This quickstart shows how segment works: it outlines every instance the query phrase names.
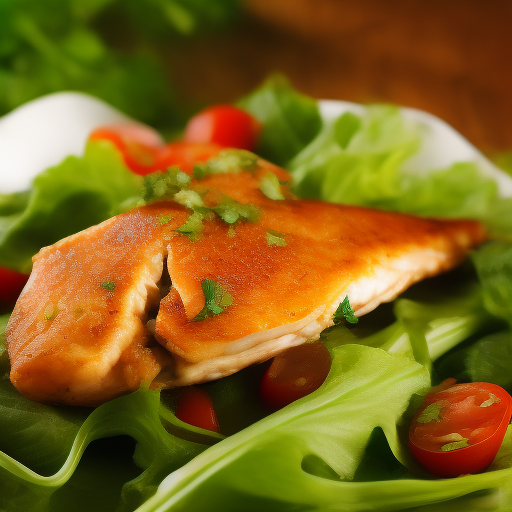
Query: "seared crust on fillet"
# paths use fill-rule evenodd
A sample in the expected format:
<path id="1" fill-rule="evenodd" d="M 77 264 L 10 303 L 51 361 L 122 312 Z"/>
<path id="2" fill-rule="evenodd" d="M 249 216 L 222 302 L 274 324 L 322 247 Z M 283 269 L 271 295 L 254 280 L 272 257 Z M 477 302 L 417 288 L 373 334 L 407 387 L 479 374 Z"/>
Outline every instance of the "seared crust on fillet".
<path id="1" fill-rule="evenodd" d="M 6 333 L 11 364 L 11 380 L 22 393 L 34 400 L 92 406 L 137 388 L 144 381 L 160 387 L 170 387 L 215 379 L 276 355 L 284 349 L 318 338 L 321 331 L 332 324 L 332 315 L 346 295 L 357 315 L 365 314 L 383 302 L 392 300 L 414 282 L 455 267 L 471 248 L 486 239 L 481 224 L 470 221 L 443 221 L 349 206 L 294 199 L 284 186 L 285 200 L 269 200 L 260 190 L 260 178 L 272 171 L 282 182 L 289 179 L 286 172 L 260 159 L 257 169 L 233 174 L 216 174 L 190 185 L 202 194 L 206 206 L 218 204 L 226 195 L 240 203 L 257 205 L 259 212 L 258 222 L 239 222 L 232 227 L 214 214 L 204 219 L 202 236 L 195 241 L 176 231 L 188 218 L 192 211 L 172 201 L 143 206 L 44 248 L 34 259 L 33 273 L 11 316 Z M 197 316 L 206 305 L 202 283 L 207 280 L 216 281 L 233 299 L 221 312 L 198 321 Z M 287 245 L 269 245 L 266 232 L 278 232 Z M 165 296 L 160 282 L 166 264 L 172 286 Z"/>

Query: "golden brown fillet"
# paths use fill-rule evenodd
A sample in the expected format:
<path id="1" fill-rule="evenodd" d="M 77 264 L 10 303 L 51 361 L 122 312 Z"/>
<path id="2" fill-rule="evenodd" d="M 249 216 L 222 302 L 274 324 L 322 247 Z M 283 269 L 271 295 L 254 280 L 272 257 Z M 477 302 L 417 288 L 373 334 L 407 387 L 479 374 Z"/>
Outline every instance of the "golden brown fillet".
<path id="1" fill-rule="evenodd" d="M 270 200 L 260 190 L 260 179 L 271 171 L 284 181 L 289 175 L 272 165 L 259 160 L 259 168 L 251 172 L 212 175 L 190 186 L 202 192 L 206 206 L 214 207 L 226 195 L 240 203 L 257 205 L 260 213 L 258 222 L 239 222 L 233 227 L 211 213 L 203 222 L 203 234 L 196 242 L 176 231 L 192 212 L 175 202 L 163 202 L 141 207 L 70 237 L 42 250 L 34 259 L 34 271 L 13 312 L 6 332 L 11 363 L 11 381 L 25 395 L 36 400 L 92 406 L 138 387 L 144 381 L 167 387 L 215 379 L 269 358 L 287 348 L 317 338 L 322 330 L 332 324 L 332 315 L 346 295 L 357 315 L 368 313 L 380 303 L 391 300 L 412 283 L 456 266 L 471 248 L 486 238 L 481 224 L 470 221 L 440 221 L 356 207 L 293 199 L 283 186 L 286 200 Z M 199 321 L 195 319 L 206 304 L 202 284 L 206 280 L 216 281 L 232 298 L 232 303 L 220 313 Z M 173 287 L 161 301 L 158 287 L 165 261 Z M 287 245 L 269 245 L 267 231 L 278 232 Z M 150 309 L 157 311 L 156 321 L 151 318 Z"/>

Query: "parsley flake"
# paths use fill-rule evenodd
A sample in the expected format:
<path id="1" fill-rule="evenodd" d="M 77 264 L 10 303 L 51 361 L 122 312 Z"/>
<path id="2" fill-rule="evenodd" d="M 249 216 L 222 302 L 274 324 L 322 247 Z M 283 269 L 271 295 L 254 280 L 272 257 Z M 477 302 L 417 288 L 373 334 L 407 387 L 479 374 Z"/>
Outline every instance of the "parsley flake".
<path id="1" fill-rule="evenodd" d="M 269 229 L 266 232 L 267 245 L 270 247 L 278 246 L 279 247 L 283 247 L 287 245 L 285 239 L 285 235 L 277 231 Z"/>
<path id="2" fill-rule="evenodd" d="M 447 443 L 441 446 L 440 448 L 441 452 L 447 452 L 467 447 L 469 446 L 468 441 L 468 439 L 461 436 L 462 438 L 463 439 L 453 442 Z"/>
<path id="3" fill-rule="evenodd" d="M 418 417 L 416 422 L 424 424 L 433 421 L 439 422 L 441 421 L 439 417 L 442 407 L 441 403 L 436 402 L 428 405 Z"/>
<path id="4" fill-rule="evenodd" d="M 143 182 L 143 198 L 146 203 L 167 199 L 171 199 L 181 190 L 187 187 L 191 181 L 191 177 L 183 172 L 177 167 L 171 167 L 165 172 L 159 171 L 146 175 Z"/>
<path id="5" fill-rule="evenodd" d="M 45 308 L 44 313 L 44 317 L 46 321 L 50 321 L 54 319 L 57 315 L 59 312 L 58 308 L 54 305 L 50 304 Z"/>
<path id="6" fill-rule="evenodd" d="M 106 290 L 109 291 L 114 291 L 116 287 L 116 283 L 112 281 L 105 281 L 100 284 L 100 286 L 101 288 Z"/>
<path id="7" fill-rule="evenodd" d="M 201 311 L 192 321 L 201 321 L 223 312 L 225 307 L 232 305 L 233 301 L 232 295 L 227 292 L 222 285 L 211 279 L 206 279 L 201 282 L 201 286 L 205 297 L 205 305 Z"/>
<path id="8" fill-rule="evenodd" d="M 194 168 L 194 176 L 197 180 L 201 180 L 210 175 L 233 173 L 238 173 L 243 171 L 247 171 L 251 172 L 257 169 L 258 165 L 258 156 L 246 150 L 236 149 L 228 149 L 222 151 L 217 155 L 204 163 L 197 164 Z"/>
<path id="9" fill-rule="evenodd" d="M 269 172 L 261 178 L 259 185 L 261 190 L 266 197 L 272 200 L 284 200 L 285 198 L 281 191 L 281 185 L 279 180 L 277 176 L 271 172 Z"/>
<path id="10" fill-rule="evenodd" d="M 203 200 L 199 194 L 199 193 L 194 190 L 181 190 L 174 195 L 174 201 L 186 207 L 194 210 L 205 207 Z"/>
<path id="11" fill-rule="evenodd" d="M 201 237 L 203 230 L 203 226 L 202 222 L 204 218 L 203 214 L 199 212 L 193 212 L 187 219 L 183 225 L 176 229 L 176 232 L 185 235 L 192 241 L 196 241 Z"/>
<path id="12" fill-rule="evenodd" d="M 158 218 L 158 220 L 159 224 L 163 226 L 172 220 L 173 220 L 173 216 L 167 215 L 160 215 Z"/>
<path id="13" fill-rule="evenodd" d="M 341 303 L 340 303 L 332 317 L 334 324 L 339 324 L 344 319 L 349 323 L 354 324 L 358 322 L 358 318 L 355 316 L 354 312 L 351 307 L 349 301 L 348 297 L 347 295 Z"/>
<path id="14" fill-rule="evenodd" d="M 217 206 L 213 208 L 213 211 L 225 222 L 229 224 L 234 224 L 239 220 L 253 222 L 257 222 L 259 218 L 259 210 L 254 204 L 242 204 L 224 195 L 222 202 Z"/>

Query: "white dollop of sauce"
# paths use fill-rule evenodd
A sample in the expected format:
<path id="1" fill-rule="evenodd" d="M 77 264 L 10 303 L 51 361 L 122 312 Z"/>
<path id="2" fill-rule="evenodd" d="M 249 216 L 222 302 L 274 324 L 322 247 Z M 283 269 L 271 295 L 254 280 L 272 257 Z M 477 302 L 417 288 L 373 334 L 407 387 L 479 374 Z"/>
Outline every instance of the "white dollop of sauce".
<path id="1" fill-rule="evenodd" d="M 88 137 L 92 130 L 101 125 L 134 121 L 130 118 L 102 101 L 83 93 L 71 92 L 63 92 L 44 96 L 19 107 L 10 113 L 0 118 L 0 193 L 10 193 L 29 189 L 35 176 L 50 166 L 57 165 L 68 155 L 82 155 Z"/>

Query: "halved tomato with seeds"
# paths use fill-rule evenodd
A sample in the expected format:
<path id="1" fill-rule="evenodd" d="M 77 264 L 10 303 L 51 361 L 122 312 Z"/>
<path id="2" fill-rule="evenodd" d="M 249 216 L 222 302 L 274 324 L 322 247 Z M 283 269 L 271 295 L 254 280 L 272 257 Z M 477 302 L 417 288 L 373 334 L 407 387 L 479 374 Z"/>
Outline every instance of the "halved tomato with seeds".
<path id="1" fill-rule="evenodd" d="M 477 383 L 459 384 L 428 394 L 412 421 L 409 434 L 409 443 L 412 454 L 424 468 L 436 476 L 451 477 L 469 473 L 476 473 L 483 470 L 492 463 L 503 441 L 512 413 L 512 397 L 502 388 L 494 384 L 478 382 Z"/>

